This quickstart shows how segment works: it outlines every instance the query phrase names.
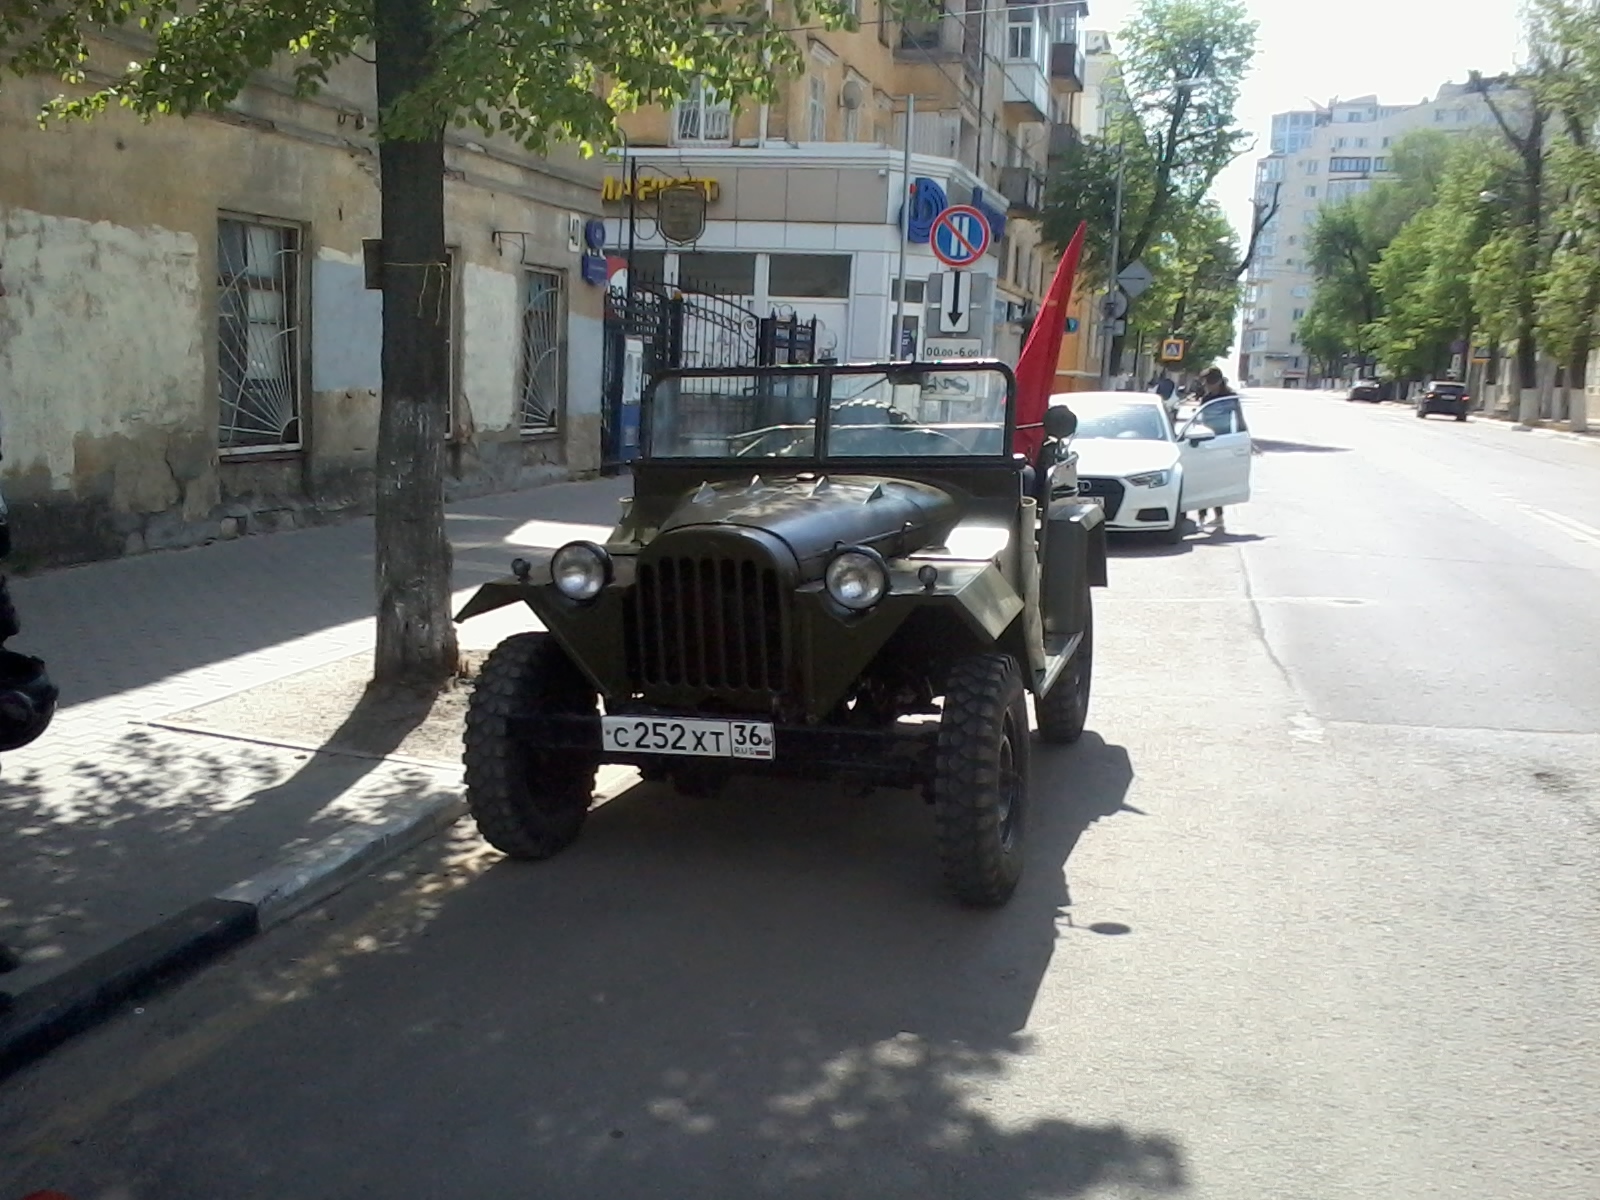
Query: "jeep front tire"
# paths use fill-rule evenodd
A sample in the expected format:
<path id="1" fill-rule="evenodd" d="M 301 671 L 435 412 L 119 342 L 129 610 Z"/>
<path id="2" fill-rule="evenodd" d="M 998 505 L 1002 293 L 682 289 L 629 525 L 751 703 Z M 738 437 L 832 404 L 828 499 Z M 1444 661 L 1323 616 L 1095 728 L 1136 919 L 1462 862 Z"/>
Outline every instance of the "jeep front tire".
<path id="1" fill-rule="evenodd" d="M 598 694 L 548 633 L 523 633 L 505 639 L 488 655 L 470 698 L 465 725 L 464 757 L 467 805 L 484 839 L 513 859 L 543 860 L 565 848 L 578 837 L 592 802 L 597 760 L 592 756 L 570 751 L 540 752 L 513 734 L 512 721 L 516 715 L 595 715 Z"/>
<path id="2" fill-rule="evenodd" d="M 933 800 L 937 845 L 946 886 L 961 903 L 976 907 L 999 907 L 1011 898 L 1023 871 L 1027 807 L 1029 732 L 1024 685 L 1017 662 L 1007 654 L 979 654 L 957 661 L 948 678 L 938 734 Z"/>

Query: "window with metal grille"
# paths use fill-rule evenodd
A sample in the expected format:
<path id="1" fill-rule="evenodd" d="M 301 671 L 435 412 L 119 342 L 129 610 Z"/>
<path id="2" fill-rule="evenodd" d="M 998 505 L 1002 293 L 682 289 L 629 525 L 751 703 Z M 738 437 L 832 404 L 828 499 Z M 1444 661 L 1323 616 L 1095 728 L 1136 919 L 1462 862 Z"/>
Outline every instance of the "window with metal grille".
<path id="1" fill-rule="evenodd" d="M 727 145 L 732 141 L 732 116 L 730 103 L 720 99 L 700 81 L 695 81 L 688 96 L 674 107 L 674 144 L 694 144 Z"/>
<path id="2" fill-rule="evenodd" d="M 297 449 L 302 445 L 300 335 L 297 313 L 298 294 L 299 230 L 289 225 L 233 218 L 218 218 L 218 315 L 219 447 L 225 452 Z"/>
<path id="3" fill-rule="evenodd" d="M 524 435 L 548 434 L 559 431 L 564 387 L 564 275 L 554 271 L 530 270 L 525 275 L 522 320 L 522 361 L 520 423 Z"/>

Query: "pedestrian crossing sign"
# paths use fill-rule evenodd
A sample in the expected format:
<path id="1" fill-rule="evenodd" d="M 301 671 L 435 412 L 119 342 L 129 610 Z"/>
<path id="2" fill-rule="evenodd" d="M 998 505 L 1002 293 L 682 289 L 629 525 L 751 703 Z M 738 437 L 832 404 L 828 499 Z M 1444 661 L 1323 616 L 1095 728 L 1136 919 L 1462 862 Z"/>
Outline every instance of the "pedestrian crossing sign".
<path id="1" fill-rule="evenodd" d="M 1162 342 L 1160 354 L 1162 361 L 1169 362 L 1181 361 L 1185 356 L 1185 340 L 1170 337 Z"/>

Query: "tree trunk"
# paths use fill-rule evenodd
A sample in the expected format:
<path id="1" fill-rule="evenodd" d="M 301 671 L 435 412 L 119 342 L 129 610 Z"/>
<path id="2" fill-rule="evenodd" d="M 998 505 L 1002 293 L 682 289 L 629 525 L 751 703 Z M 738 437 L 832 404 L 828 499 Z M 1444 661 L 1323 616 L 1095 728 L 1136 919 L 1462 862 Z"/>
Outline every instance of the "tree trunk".
<path id="1" fill-rule="evenodd" d="M 458 646 L 450 609 L 452 552 L 445 531 L 443 492 L 448 411 L 448 338 L 452 290 L 445 248 L 443 125 L 424 141 L 380 139 L 383 264 L 382 391 L 376 458 L 376 560 L 377 628 L 374 679 L 379 684 L 438 685 L 458 666 Z M 429 0 L 376 0 L 377 93 L 381 113 L 427 80 L 431 69 L 433 8 Z"/>

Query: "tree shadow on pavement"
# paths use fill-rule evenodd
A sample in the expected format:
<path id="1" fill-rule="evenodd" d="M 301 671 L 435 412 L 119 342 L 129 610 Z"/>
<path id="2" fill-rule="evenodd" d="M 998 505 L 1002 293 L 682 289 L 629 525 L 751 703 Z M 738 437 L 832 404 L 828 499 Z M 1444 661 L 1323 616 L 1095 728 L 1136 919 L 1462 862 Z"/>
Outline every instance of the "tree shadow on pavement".
<path id="1" fill-rule="evenodd" d="M 96 756 L 71 763 L 48 778 L 35 768 L 0 776 L 0 939 L 23 953 L 26 965 L 12 980 L 18 991 L 278 862 L 283 856 L 350 825 L 383 820 L 394 801 L 426 795 L 446 785 L 438 772 L 383 761 L 428 714 L 432 699 L 413 693 L 366 692 L 319 750 L 308 752 L 233 738 L 135 727 Z"/>
<path id="2" fill-rule="evenodd" d="M 68 707 L 165 681 L 171 677 L 272 648 L 373 615 L 373 530 L 369 519 L 329 526 L 252 536 L 179 551 L 149 553 L 11 580 L 24 631 L 15 644 L 45 659 Z M 511 559 L 525 548 L 552 549 L 596 526 L 611 526 L 631 479 L 552 485 L 453 504 L 445 522 L 454 547 L 453 587 L 464 588 L 508 572 Z"/>
<path id="3" fill-rule="evenodd" d="M 594 811 L 581 842 L 542 865 L 450 866 L 477 845 L 469 825 L 398 866 L 382 896 L 347 897 L 348 922 L 323 935 L 314 912 L 258 944 L 258 965 L 196 982 L 182 1006 L 67 1048 L 53 1077 L 41 1071 L 30 1103 L 51 1112 L 51 1092 L 112 1061 L 133 1078 L 158 1078 L 81 1128 L 52 1132 L 71 1152 L 17 1183 L 179 1198 L 224 1195 L 529 1195 L 542 1198 L 868 1197 L 1038 1200 L 1114 1192 L 1165 1196 L 1186 1189 L 1183 1149 L 1168 1134 L 1140 1127 L 1135 1116 L 1075 1120 L 1076 1097 L 1105 1095 L 1091 1077 L 1097 1031 L 1068 1020 L 1078 968 L 1090 968 L 1100 947 L 1120 945 L 1071 922 L 1070 855 L 1096 825 L 1115 838 L 1114 814 L 1139 819 L 1124 802 L 1133 775 L 1127 752 L 1092 735 L 1068 750 L 1036 748 L 1028 874 L 1009 907 L 989 913 L 946 901 L 937 885 L 929 812 L 916 795 L 881 791 L 865 798 L 814 785 L 737 781 L 718 799 L 691 799 L 642 783 Z M 300 937 L 269 960 L 272 939 Z"/>

